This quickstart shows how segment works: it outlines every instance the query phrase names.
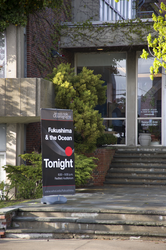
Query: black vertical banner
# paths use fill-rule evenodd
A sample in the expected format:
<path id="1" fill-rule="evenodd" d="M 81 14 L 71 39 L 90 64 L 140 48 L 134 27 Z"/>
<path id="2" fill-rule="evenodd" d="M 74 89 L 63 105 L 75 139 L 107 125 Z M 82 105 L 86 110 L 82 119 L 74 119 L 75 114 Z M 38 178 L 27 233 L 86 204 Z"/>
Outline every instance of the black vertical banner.
<path id="1" fill-rule="evenodd" d="M 43 182 L 43 196 L 56 195 L 71 194 L 75 194 L 75 178 L 74 155 L 74 147 L 73 124 L 73 114 L 72 110 L 56 109 L 41 109 L 41 126 L 42 134 L 41 132 L 42 150 L 42 160 Z"/>

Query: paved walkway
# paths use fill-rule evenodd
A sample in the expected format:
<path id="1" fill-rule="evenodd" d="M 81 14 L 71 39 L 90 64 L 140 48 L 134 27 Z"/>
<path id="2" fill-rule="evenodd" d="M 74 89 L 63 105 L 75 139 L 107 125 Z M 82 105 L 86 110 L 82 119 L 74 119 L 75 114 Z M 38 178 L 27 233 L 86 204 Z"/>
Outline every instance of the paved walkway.
<path id="1" fill-rule="evenodd" d="M 81 208 L 85 208 L 87 210 L 105 209 L 126 210 L 135 210 L 139 211 L 141 210 L 166 211 L 166 186 L 154 187 L 115 187 L 105 186 L 103 187 L 96 187 L 77 189 L 75 195 L 64 195 L 67 199 L 67 203 L 61 204 L 45 205 L 41 204 L 41 199 L 34 200 L 14 206 L 15 207 L 21 206 L 25 207 L 26 206 L 41 207 L 45 206 L 46 210 L 50 206 L 54 206 L 58 208 L 63 208 L 76 210 Z M 4 212 L 2 211 L 7 209 L 0 209 L 0 212 Z"/>
<path id="2" fill-rule="evenodd" d="M 68 202 L 62 206 L 70 206 L 81 207 L 85 206 L 87 208 L 92 208 L 115 209 L 120 209 L 143 210 L 155 210 L 166 211 L 166 187 L 131 187 L 115 187 L 105 186 L 103 187 L 95 187 L 83 189 L 79 189 L 76 194 L 77 195 L 66 197 L 68 200 Z"/>
<path id="3" fill-rule="evenodd" d="M 100 249 L 107 250 L 159 250 L 165 250 L 166 248 L 166 241 L 145 241 L 130 239 L 132 240 L 78 240 L 74 239 L 68 240 L 32 240 L 10 239 L 0 239 L 0 249 L 5 250 L 43 250 L 49 249 L 50 250 L 63 250 L 61 249 L 70 250 L 102 250 Z"/>

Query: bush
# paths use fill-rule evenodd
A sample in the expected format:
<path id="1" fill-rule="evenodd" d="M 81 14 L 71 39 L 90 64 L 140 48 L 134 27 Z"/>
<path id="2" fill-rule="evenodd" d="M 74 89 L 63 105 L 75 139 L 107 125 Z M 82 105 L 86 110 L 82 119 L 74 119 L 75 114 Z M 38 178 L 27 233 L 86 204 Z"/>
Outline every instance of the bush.
<path id="1" fill-rule="evenodd" d="M 9 184 L 5 184 L 5 182 L 3 181 L 1 182 L 0 183 L 0 200 L 9 200 L 9 196 L 10 186 Z"/>
<path id="2" fill-rule="evenodd" d="M 95 165 L 95 160 L 99 160 L 97 158 L 93 157 L 88 157 L 84 155 L 81 155 L 75 154 L 75 182 L 76 186 L 79 186 L 87 183 L 87 180 L 91 179 L 92 175 L 93 169 L 97 167 L 96 163 Z"/>
<path id="3" fill-rule="evenodd" d="M 21 166 L 14 166 L 8 165 L 4 167 L 5 170 L 8 175 L 7 176 L 10 181 L 10 189 L 14 188 L 15 186 L 16 190 L 16 198 L 18 199 L 22 198 L 25 199 L 38 198 L 42 197 L 42 155 L 35 152 L 30 153 L 32 154 L 24 154 L 19 156 L 25 161 L 29 161 L 28 162 L 33 165 L 26 165 L 22 164 Z"/>
<path id="4" fill-rule="evenodd" d="M 80 135 L 81 142 L 77 143 L 75 140 L 75 152 L 79 153 L 92 152 L 96 147 L 96 140 L 104 130 L 103 122 L 98 110 L 95 110 L 96 105 L 105 103 L 106 99 L 106 86 L 103 86 L 104 82 L 100 79 L 102 75 L 94 75 L 92 70 L 83 67 L 82 71 L 76 76 L 74 72 L 74 68 L 71 68 L 70 64 L 65 64 L 61 63 L 58 67 L 54 69 L 52 74 L 46 78 L 53 82 L 55 86 L 55 102 L 56 108 L 65 109 L 69 109 L 73 110 L 74 129 L 78 136 Z"/>
<path id="5" fill-rule="evenodd" d="M 42 196 L 42 155 L 35 152 L 30 153 L 32 154 L 23 154 L 19 156 L 25 161 L 27 161 L 33 165 L 27 165 L 23 164 L 20 166 L 14 166 L 8 165 L 4 167 L 5 170 L 11 183 L 10 185 L 10 189 L 11 189 L 16 186 L 16 198 L 19 199 L 28 199 L 41 198 Z M 78 186 L 85 184 L 86 184 L 87 180 L 91 178 L 91 176 L 93 169 L 97 166 L 94 161 L 98 159 L 94 157 L 86 157 L 85 155 L 81 155 L 75 154 L 75 185 Z"/>
<path id="6" fill-rule="evenodd" d="M 112 134 L 105 134 L 107 133 L 103 134 L 97 139 L 97 147 L 101 147 L 103 145 L 108 144 L 106 145 L 115 144 L 117 143 L 117 137 L 116 137 Z"/>

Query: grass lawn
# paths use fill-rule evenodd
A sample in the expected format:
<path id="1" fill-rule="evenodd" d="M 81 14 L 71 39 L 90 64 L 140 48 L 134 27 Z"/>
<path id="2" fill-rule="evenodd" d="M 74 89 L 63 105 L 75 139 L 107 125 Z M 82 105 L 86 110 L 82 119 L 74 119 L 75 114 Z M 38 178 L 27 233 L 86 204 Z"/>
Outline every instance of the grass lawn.
<path id="1" fill-rule="evenodd" d="M 0 208 L 8 207 L 11 206 L 16 205 L 20 203 L 28 201 L 29 200 L 12 200 L 6 201 L 4 200 L 0 200 Z"/>

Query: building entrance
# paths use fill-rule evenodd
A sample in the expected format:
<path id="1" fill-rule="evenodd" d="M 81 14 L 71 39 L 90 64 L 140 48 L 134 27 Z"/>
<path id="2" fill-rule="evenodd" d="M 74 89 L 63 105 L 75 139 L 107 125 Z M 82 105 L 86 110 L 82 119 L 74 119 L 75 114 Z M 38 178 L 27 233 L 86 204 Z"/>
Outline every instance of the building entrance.
<path id="1" fill-rule="evenodd" d="M 117 146 L 135 146 L 140 145 L 139 140 L 139 133 L 150 133 L 152 140 L 151 146 L 161 145 L 163 144 L 162 139 L 162 76 L 161 72 L 154 76 L 154 80 L 150 79 L 149 69 L 153 62 L 152 58 L 145 60 L 140 58 L 140 54 L 134 51 L 126 52 L 121 53 L 109 52 L 83 53 L 76 53 L 75 60 L 77 73 L 81 71 L 82 67 L 86 66 L 89 69 L 94 71 L 94 74 L 100 74 L 102 79 L 107 87 L 106 97 L 107 97 L 106 103 L 101 106 L 96 107 L 101 114 L 104 121 L 105 131 L 108 133 L 114 133 L 117 137 Z"/>

